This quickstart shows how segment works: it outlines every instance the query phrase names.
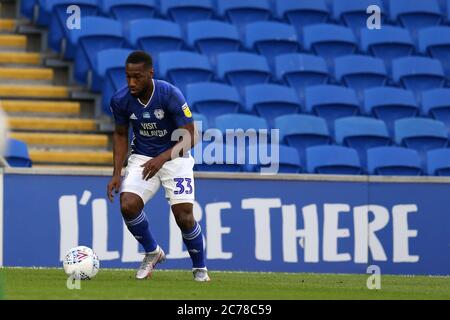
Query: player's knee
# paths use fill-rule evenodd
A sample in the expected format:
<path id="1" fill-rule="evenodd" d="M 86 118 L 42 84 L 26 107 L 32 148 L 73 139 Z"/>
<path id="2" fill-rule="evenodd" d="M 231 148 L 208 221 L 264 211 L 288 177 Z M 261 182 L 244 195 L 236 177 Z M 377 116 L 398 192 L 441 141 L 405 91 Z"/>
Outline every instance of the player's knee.
<path id="1" fill-rule="evenodd" d="M 195 220 L 193 216 L 192 211 L 179 211 L 175 216 L 176 221 L 181 230 L 188 230 L 192 229 L 195 225 Z"/>
<path id="2" fill-rule="evenodd" d="M 136 217 L 142 210 L 142 209 L 137 201 L 129 197 L 124 196 L 126 197 L 122 197 L 121 202 L 121 212 L 124 218 L 127 219 L 132 219 Z"/>

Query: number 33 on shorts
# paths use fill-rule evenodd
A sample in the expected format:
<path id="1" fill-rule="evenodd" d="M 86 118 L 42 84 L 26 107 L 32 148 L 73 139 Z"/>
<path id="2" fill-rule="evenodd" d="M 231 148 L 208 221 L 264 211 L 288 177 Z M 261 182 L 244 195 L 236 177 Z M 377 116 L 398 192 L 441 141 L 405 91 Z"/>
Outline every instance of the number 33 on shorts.
<path id="1" fill-rule="evenodd" d="M 188 194 L 192 194 L 193 191 L 192 180 L 191 178 L 175 178 L 173 179 L 176 184 L 174 192 L 175 195 Z"/>

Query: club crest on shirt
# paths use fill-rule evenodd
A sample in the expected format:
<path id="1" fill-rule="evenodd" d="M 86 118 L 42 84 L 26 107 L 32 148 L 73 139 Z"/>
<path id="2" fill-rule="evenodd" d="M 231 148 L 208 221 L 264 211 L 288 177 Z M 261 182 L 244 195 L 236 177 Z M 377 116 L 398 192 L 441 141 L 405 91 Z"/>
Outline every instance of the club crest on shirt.
<path id="1" fill-rule="evenodd" d="M 149 112 L 144 112 L 142 116 L 143 116 L 144 119 L 149 119 L 151 117 Z"/>
<path id="2" fill-rule="evenodd" d="M 164 117 L 164 110 L 162 109 L 156 109 L 154 112 L 155 117 L 159 120 L 162 120 Z"/>
<path id="3" fill-rule="evenodd" d="M 188 105 L 186 104 L 188 103 L 184 104 L 182 107 L 182 111 L 183 109 L 184 114 L 187 118 L 191 118 L 192 116 L 192 114 Z"/>

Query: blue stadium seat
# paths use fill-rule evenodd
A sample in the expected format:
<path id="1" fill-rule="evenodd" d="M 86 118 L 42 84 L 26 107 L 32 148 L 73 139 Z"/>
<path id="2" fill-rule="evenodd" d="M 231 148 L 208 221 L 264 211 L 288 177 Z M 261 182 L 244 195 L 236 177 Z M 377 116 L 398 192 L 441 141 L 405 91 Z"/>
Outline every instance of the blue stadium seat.
<path id="1" fill-rule="evenodd" d="M 357 93 L 362 101 L 363 90 L 375 87 L 385 86 L 388 76 L 383 60 L 377 58 L 360 55 L 349 55 L 336 58 L 335 61 L 335 73 L 336 79 L 348 87 L 353 88 Z"/>
<path id="2" fill-rule="evenodd" d="M 261 84 L 257 85 L 253 85 L 245 87 L 245 100 L 244 111 L 257 114 L 261 117 L 265 118 L 270 126 L 273 127 L 275 118 L 282 115 L 296 113 L 300 110 L 300 102 L 298 97 L 295 92 L 295 90 L 289 87 L 272 84 Z"/>
<path id="3" fill-rule="evenodd" d="M 327 145 L 332 142 L 326 121 L 322 118 L 314 116 L 301 114 L 295 114 L 291 115 L 287 115 L 278 117 L 275 120 L 275 128 L 279 129 L 280 137 L 279 135 L 280 142 L 288 145 L 297 149 L 300 155 L 303 157 L 305 152 L 306 148 L 318 145 Z M 305 159 L 302 157 L 302 162 L 305 163 Z"/>
<path id="4" fill-rule="evenodd" d="M 203 133 L 210 128 L 208 120 L 205 115 L 204 115 L 200 113 L 192 112 L 192 118 L 193 118 L 195 122 L 199 122 L 200 124 L 196 127 L 200 130 L 199 131 Z"/>
<path id="5" fill-rule="evenodd" d="M 381 0 L 333 0 L 333 16 L 336 21 L 343 21 L 345 25 L 353 29 L 357 33 L 359 33 L 361 29 L 367 29 L 367 18 L 368 20 L 367 8 L 372 5 L 380 7 L 382 15 L 382 25 L 384 18 L 383 12 L 385 12 L 383 4 Z"/>
<path id="6" fill-rule="evenodd" d="M 133 51 L 129 49 L 109 49 L 98 52 L 96 57 L 91 81 L 88 80 L 88 84 L 93 92 L 102 92 L 102 109 L 105 114 L 111 115 L 110 104 L 110 99 L 115 92 L 124 86 L 127 85 L 125 71 L 125 65 L 127 57 Z"/>
<path id="7" fill-rule="evenodd" d="M 127 38 L 131 47 L 145 51 L 151 54 L 153 58 L 154 66 L 158 69 L 158 59 L 160 52 L 180 50 L 183 48 L 184 42 L 180 26 L 176 23 L 167 20 L 155 19 L 139 19 L 130 22 Z"/>
<path id="8" fill-rule="evenodd" d="M 442 122 L 446 125 L 446 126 L 450 134 L 450 89 L 446 88 L 441 89 L 435 89 L 423 92 L 422 97 L 422 101 L 423 113 L 427 115 L 431 115 L 433 118 Z"/>
<path id="9" fill-rule="evenodd" d="M 303 38 L 303 47 L 307 50 L 311 50 L 316 54 L 326 59 L 330 66 L 332 63 L 333 59 L 339 56 L 353 54 L 357 47 L 356 39 L 351 29 L 343 26 L 328 24 L 318 24 L 304 27 Z"/>
<path id="10" fill-rule="evenodd" d="M 450 176 L 450 148 L 444 148 L 442 149 L 438 149 L 432 150 L 427 152 L 427 171 L 429 175 L 444 176 Z"/>
<path id="11" fill-rule="evenodd" d="M 343 87 L 331 85 L 320 85 L 318 86 L 308 87 L 305 91 L 305 104 L 306 110 L 326 119 L 328 123 L 329 128 L 333 130 L 334 126 L 334 121 L 338 118 L 357 115 L 360 110 L 359 103 L 355 91 L 351 89 Z"/>
<path id="12" fill-rule="evenodd" d="M 362 170 L 357 151 L 350 148 L 339 146 L 314 146 L 306 149 L 307 169 L 309 173 L 328 174 L 343 174 L 358 175 L 362 173 Z"/>
<path id="13" fill-rule="evenodd" d="M 244 135 L 247 130 L 251 130 L 253 132 L 259 133 L 258 136 L 259 141 L 253 141 L 252 139 L 248 139 L 250 144 L 261 143 L 261 138 L 264 142 L 265 137 L 263 132 L 258 132 L 261 130 L 268 130 L 268 125 L 265 119 L 253 115 L 239 114 L 227 114 L 216 117 L 215 122 L 216 128 L 220 130 L 225 137 L 227 133 L 227 129 L 233 130 L 235 136 L 240 137 Z M 243 129 L 244 133 L 240 132 L 235 132 L 238 129 Z"/>
<path id="14" fill-rule="evenodd" d="M 271 72 L 266 58 L 259 55 L 241 52 L 236 53 L 227 53 L 218 55 L 217 60 L 217 74 L 219 78 L 238 88 L 239 92 L 243 97 L 244 94 L 244 87 L 248 85 L 264 83 L 268 82 L 271 78 Z"/>
<path id="15" fill-rule="evenodd" d="M 34 9 L 37 4 L 37 0 L 21 0 L 20 5 L 20 13 L 24 16 L 31 20 L 33 19 L 34 11 L 36 9 Z"/>
<path id="16" fill-rule="evenodd" d="M 366 161 L 366 154 L 367 150 L 374 147 L 385 146 L 389 145 L 391 142 L 387 127 L 383 121 L 367 117 L 348 117 L 335 120 L 335 139 L 338 144 L 350 147 L 358 151 L 362 165 L 365 165 Z"/>
<path id="17" fill-rule="evenodd" d="M 102 10 L 105 15 L 121 21 L 123 23 L 127 23 L 133 20 L 150 18 L 154 17 L 157 12 L 157 5 L 156 0 L 102 0 Z"/>
<path id="18" fill-rule="evenodd" d="M 407 29 L 386 25 L 379 29 L 372 30 L 366 29 L 361 29 L 361 50 L 384 60 L 389 70 L 391 68 L 392 60 L 402 57 L 409 56 L 414 52 L 415 46 L 411 36 Z"/>
<path id="19" fill-rule="evenodd" d="M 395 121 L 395 139 L 397 144 L 409 148 L 417 150 L 421 155 L 423 160 L 426 152 L 433 149 L 444 148 L 448 146 L 448 134 L 445 125 L 441 122 L 436 120 L 421 118 L 408 118 Z"/>
<path id="20" fill-rule="evenodd" d="M 80 27 L 84 28 L 83 23 L 85 17 L 100 15 L 100 9 L 97 4 L 99 0 L 47 0 L 45 8 L 46 12 L 42 14 L 48 14 L 48 22 L 43 22 L 39 25 L 49 25 L 48 40 L 48 46 L 57 52 L 61 52 L 62 39 L 68 39 L 73 31 L 67 27 L 67 20 L 69 16 L 67 13 L 68 6 L 75 4 L 80 8 L 80 13 L 82 18 Z M 47 20 L 47 18 L 42 18 L 43 20 Z"/>
<path id="21" fill-rule="evenodd" d="M 214 142 L 208 142 L 204 141 L 199 143 L 192 149 L 191 153 L 195 160 L 194 171 L 215 172 L 240 172 L 244 170 L 245 160 L 245 150 L 237 150 L 235 146 L 231 145 Z"/>
<path id="22" fill-rule="evenodd" d="M 185 93 L 186 85 L 190 83 L 210 81 L 213 78 L 214 74 L 207 57 L 196 53 L 184 51 L 171 51 L 160 53 L 159 58 L 159 62 L 160 76 L 177 86 L 183 92 Z"/>
<path id="23" fill-rule="evenodd" d="M 450 75 L 450 27 L 429 27 L 431 28 L 426 28 L 419 31 L 419 51 L 424 54 L 430 55 L 432 57 L 439 60 L 443 66 L 446 76 L 449 77 Z"/>
<path id="24" fill-rule="evenodd" d="M 401 84 L 404 88 L 414 91 L 418 100 L 420 99 L 420 92 L 431 89 L 443 87 L 445 83 L 445 78 L 442 66 L 439 60 L 423 57 L 407 57 L 403 58 L 394 59 L 392 66 L 392 73 L 393 79 L 396 83 Z"/>
<path id="25" fill-rule="evenodd" d="M 390 0 L 390 13 L 392 21 L 398 21 L 412 32 L 413 36 L 417 36 L 417 31 L 422 28 L 433 26 L 440 24 L 443 19 L 438 2 L 435 0 Z"/>
<path id="26" fill-rule="evenodd" d="M 325 60 L 322 58 L 314 55 L 304 54 L 283 54 L 285 55 L 280 55 L 275 58 L 275 63 L 276 75 L 279 80 L 283 81 L 296 90 L 302 100 L 304 97 L 304 89 L 309 86 L 324 84 L 328 82 L 329 74 Z"/>
<path id="27" fill-rule="evenodd" d="M 276 10 L 278 18 L 283 19 L 295 27 L 298 35 L 302 34 L 303 27 L 310 25 L 324 23 L 328 20 L 329 14 L 329 10 L 324 0 L 305 0 L 301 1 L 295 0 L 277 0 L 275 2 Z"/>
<path id="28" fill-rule="evenodd" d="M 75 58 L 74 76 L 76 80 L 82 83 L 86 83 L 88 71 L 93 69 L 97 52 L 111 48 L 122 48 L 125 44 L 125 40 L 122 35 L 121 24 L 115 20 L 98 17 L 87 17 L 83 19 L 83 27 L 79 30 L 72 30 L 70 36 L 70 41 L 68 44 L 67 49 L 64 53 L 65 57 L 70 59 Z"/>
<path id="29" fill-rule="evenodd" d="M 379 119 L 383 120 L 386 124 L 390 132 L 393 133 L 395 121 L 402 118 L 407 118 L 414 117 L 419 115 L 419 107 L 412 92 L 404 89 L 387 87 L 383 87 L 379 88 L 374 88 L 366 90 L 364 94 L 365 99 L 365 110 L 367 114 L 372 115 Z"/>
<path id="30" fill-rule="evenodd" d="M 390 147 L 380 147 L 369 149 L 367 152 L 367 164 L 369 174 L 374 175 L 384 175 L 407 176 L 414 176 L 421 175 L 422 172 L 421 161 L 417 151 L 405 148 L 392 146 Z"/>
<path id="31" fill-rule="evenodd" d="M 215 66 L 217 62 L 217 55 L 221 53 L 234 52 L 239 50 L 242 46 L 238 30 L 234 25 L 228 23 L 217 21 L 211 21 L 208 20 L 204 21 L 198 21 L 189 23 L 187 29 L 187 33 L 189 45 L 194 48 L 199 52 L 208 56 L 212 65 Z"/>
<path id="32" fill-rule="evenodd" d="M 278 149 L 278 160 L 274 159 L 270 159 L 269 156 L 274 156 L 271 154 L 272 146 L 270 145 L 262 144 L 247 146 L 246 155 L 246 163 L 243 169 L 248 172 L 260 172 L 262 168 L 268 168 L 272 166 L 272 169 L 275 164 L 278 164 L 278 173 L 299 173 L 302 171 L 302 167 L 300 161 L 299 155 L 296 149 L 288 146 L 280 145 L 274 147 Z M 267 155 L 267 159 L 263 159 L 259 156 L 261 152 L 265 155 Z M 265 148 L 264 152 L 261 151 L 261 147 Z"/>
<path id="33" fill-rule="evenodd" d="M 92 79 L 88 84 L 91 91 L 97 92 L 101 92 L 104 84 L 108 77 L 112 78 L 114 84 L 120 84 L 117 88 L 121 87 L 126 84 L 125 68 L 126 60 L 129 54 L 133 52 L 131 49 L 126 49 L 122 48 L 120 49 L 109 49 L 103 50 L 97 53 L 94 66 L 92 72 Z"/>
<path id="34" fill-rule="evenodd" d="M 5 158 L 9 165 L 13 167 L 32 167 L 32 162 L 29 156 L 28 149 L 26 143 L 16 139 L 8 138 L 7 145 L 5 153 Z"/>
<path id="35" fill-rule="evenodd" d="M 253 115 L 241 114 L 227 114 L 216 117 L 215 125 L 219 130 L 225 134 L 227 129 L 242 129 L 245 131 L 251 129 L 259 130 L 262 129 L 268 129 L 267 123 L 265 119 Z"/>
<path id="36" fill-rule="evenodd" d="M 246 25 L 245 29 L 246 43 L 247 48 L 255 51 L 265 56 L 268 60 L 270 64 L 273 64 L 275 56 L 282 54 L 293 53 L 297 52 L 299 48 L 299 44 L 295 30 L 291 25 L 275 22 L 256 22 Z"/>
<path id="37" fill-rule="evenodd" d="M 160 0 L 161 9 L 161 13 L 167 16 L 174 21 L 182 25 L 186 25 L 187 23 L 200 20 L 205 20 L 209 19 L 213 16 L 214 10 L 213 5 L 211 0 Z"/>
<path id="38" fill-rule="evenodd" d="M 217 9 L 219 15 L 226 18 L 233 24 L 237 26 L 242 35 L 244 33 L 244 29 L 246 24 L 258 21 L 264 21 L 269 20 L 272 14 L 271 6 L 269 0 L 248 0 L 244 1 L 240 0 L 217 0 Z"/>
<path id="39" fill-rule="evenodd" d="M 236 88 L 224 84 L 216 83 L 207 82 L 203 83 L 196 83 L 187 85 L 186 94 L 187 100 L 192 108 L 205 116 L 210 124 L 213 125 L 216 117 L 220 115 L 232 113 L 237 113 L 241 104 L 239 94 Z"/>

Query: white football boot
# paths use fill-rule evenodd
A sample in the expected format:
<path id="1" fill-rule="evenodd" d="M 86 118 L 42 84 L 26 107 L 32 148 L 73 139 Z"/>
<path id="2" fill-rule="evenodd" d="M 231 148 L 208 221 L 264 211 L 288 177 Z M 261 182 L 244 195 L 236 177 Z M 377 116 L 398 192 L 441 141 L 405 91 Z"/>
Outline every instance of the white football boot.
<path id="1" fill-rule="evenodd" d="M 142 262 L 136 273 L 136 279 L 142 280 L 151 277 L 151 274 L 157 263 L 161 263 L 165 262 L 166 258 L 164 251 L 159 246 L 154 251 L 150 253 L 146 253 Z"/>
<path id="2" fill-rule="evenodd" d="M 193 272 L 194 280 L 200 282 L 205 282 L 210 281 L 210 277 L 208 275 L 207 268 L 193 268 Z"/>

